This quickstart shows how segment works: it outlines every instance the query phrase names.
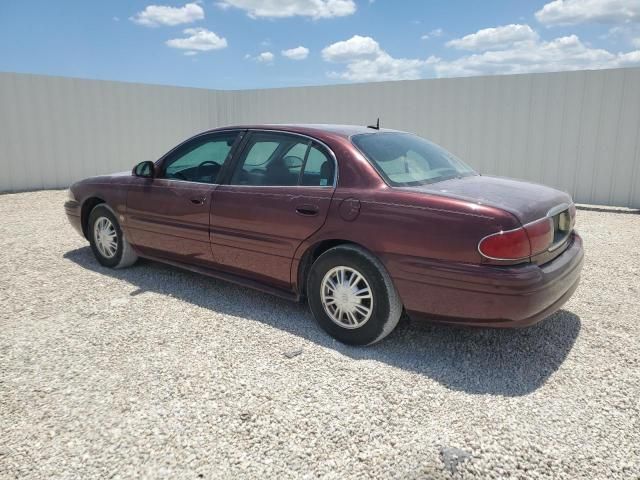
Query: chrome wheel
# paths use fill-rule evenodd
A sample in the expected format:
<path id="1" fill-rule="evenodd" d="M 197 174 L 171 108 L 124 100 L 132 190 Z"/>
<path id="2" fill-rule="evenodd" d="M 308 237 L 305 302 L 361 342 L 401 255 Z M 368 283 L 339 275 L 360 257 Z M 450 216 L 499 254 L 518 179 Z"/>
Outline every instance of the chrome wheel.
<path id="1" fill-rule="evenodd" d="M 117 252 L 118 242 L 117 233 L 115 227 L 109 218 L 105 217 L 99 217 L 94 224 L 94 238 L 95 244 L 101 254 L 106 258 L 113 258 Z"/>
<path id="2" fill-rule="evenodd" d="M 325 311 L 333 322 L 344 328 L 351 329 L 359 328 L 369 320 L 373 311 L 373 296 L 371 288 L 365 278 L 357 270 L 344 266 L 337 266 L 328 271 L 321 282 L 321 300 Z"/>

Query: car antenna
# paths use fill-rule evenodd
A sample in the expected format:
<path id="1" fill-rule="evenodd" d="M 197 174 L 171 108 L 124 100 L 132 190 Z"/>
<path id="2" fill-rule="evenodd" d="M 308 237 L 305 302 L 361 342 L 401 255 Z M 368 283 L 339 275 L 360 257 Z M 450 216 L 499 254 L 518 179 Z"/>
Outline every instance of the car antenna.
<path id="1" fill-rule="evenodd" d="M 381 129 L 380 128 L 380 121 L 379 117 L 378 117 L 376 125 L 370 125 L 366 127 L 369 128 L 377 130 Z"/>

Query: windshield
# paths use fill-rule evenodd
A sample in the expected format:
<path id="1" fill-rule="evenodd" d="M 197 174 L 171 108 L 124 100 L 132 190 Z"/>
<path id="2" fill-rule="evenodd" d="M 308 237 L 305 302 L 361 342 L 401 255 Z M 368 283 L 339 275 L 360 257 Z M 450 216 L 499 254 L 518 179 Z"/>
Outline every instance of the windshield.
<path id="1" fill-rule="evenodd" d="M 448 179 L 472 175 L 477 173 L 455 156 L 441 147 L 418 136 L 406 133 L 385 132 L 381 133 L 361 134 L 352 136 L 352 142 L 361 150 L 390 186 L 416 186 Z"/>

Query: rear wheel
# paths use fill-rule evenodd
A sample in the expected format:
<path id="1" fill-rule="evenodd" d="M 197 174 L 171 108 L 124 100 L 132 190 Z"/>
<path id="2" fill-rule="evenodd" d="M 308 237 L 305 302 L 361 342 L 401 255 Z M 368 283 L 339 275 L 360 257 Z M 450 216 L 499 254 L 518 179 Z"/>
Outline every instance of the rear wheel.
<path id="1" fill-rule="evenodd" d="M 402 304 L 389 276 L 381 263 L 372 255 L 363 249 L 352 245 L 342 245 L 326 250 L 313 264 L 307 280 L 307 294 L 310 307 L 316 319 L 323 329 L 341 342 L 356 345 L 365 345 L 374 343 L 383 339 L 396 327 L 402 312 Z"/>
<path id="2" fill-rule="evenodd" d="M 101 265 L 112 268 L 123 268 L 131 265 L 137 261 L 137 256 L 126 239 L 114 214 L 110 208 L 103 204 L 99 204 L 90 212 L 88 223 L 88 229 L 89 239 L 93 253 Z"/>

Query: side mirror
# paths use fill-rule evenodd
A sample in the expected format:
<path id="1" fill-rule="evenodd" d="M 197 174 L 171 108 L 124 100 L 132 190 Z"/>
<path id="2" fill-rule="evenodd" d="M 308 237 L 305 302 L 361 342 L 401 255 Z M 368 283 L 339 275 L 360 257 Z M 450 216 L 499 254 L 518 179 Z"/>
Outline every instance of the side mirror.
<path id="1" fill-rule="evenodd" d="M 143 161 L 135 166 L 132 171 L 132 174 L 135 176 L 145 178 L 154 178 L 155 174 L 155 164 L 151 161 Z"/>

